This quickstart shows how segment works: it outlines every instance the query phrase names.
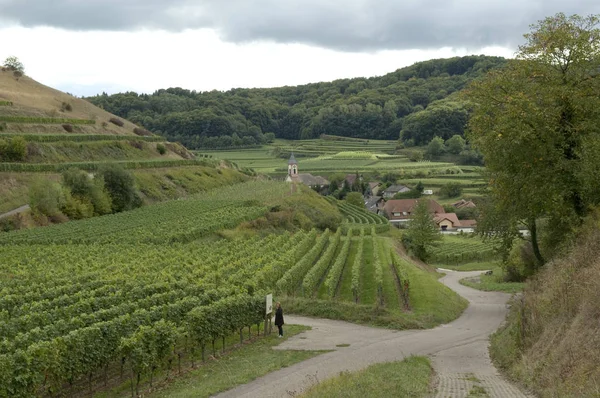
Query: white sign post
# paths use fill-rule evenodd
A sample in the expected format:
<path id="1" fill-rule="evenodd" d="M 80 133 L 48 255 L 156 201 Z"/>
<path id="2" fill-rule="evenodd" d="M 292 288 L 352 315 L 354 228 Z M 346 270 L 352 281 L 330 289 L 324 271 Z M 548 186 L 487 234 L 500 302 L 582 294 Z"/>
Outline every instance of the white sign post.
<path id="1" fill-rule="evenodd" d="M 265 335 L 266 337 L 268 324 L 269 324 L 269 335 L 270 333 L 270 329 L 271 315 L 273 312 L 273 298 L 272 294 L 268 294 L 266 297 L 266 310 L 265 321 L 265 325 L 264 332 L 265 330 Z"/>
<path id="2" fill-rule="evenodd" d="M 272 294 L 268 294 L 266 297 L 266 315 L 268 315 L 272 313 L 273 311 L 273 306 L 272 301 L 273 297 Z"/>

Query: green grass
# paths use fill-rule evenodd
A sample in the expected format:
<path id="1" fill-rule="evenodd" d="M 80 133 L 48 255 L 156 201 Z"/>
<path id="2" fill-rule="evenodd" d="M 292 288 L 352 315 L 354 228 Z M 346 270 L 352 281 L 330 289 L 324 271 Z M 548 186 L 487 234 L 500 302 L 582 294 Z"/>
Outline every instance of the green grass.
<path id="1" fill-rule="evenodd" d="M 361 304 L 373 305 L 376 303 L 377 295 L 377 288 L 375 278 L 375 268 L 373 262 L 373 248 L 372 239 L 365 239 L 363 249 L 363 263 L 361 279 L 361 286 L 359 299 Z"/>
<path id="2" fill-rule="evenodd" d="M 467 300 L 463 298 L 449 288 L 438 281 L 436 275 L 422 270 L 404 260 L 404 269 L 410 281 L 410 289 L 409 294 L 411 307 L 414 313 L 421 318 L 424 323 L 431 326 L 449 322 L 459 317 L 468 305 Z"/>
<path id="3" fill-rule="evenodd" d="M 389 250 L 380 250 L 380 260 L 382 265 L 383 277 L 383 289 L 384 303 L 386 307 L 392 310 L 398 311 L 401 309 L 400 300 L 399 294 L 397 289 L 394 275 L 392 270 L 390 266 L 391 262 L 391 259 L 389 255 Z"/>
<path id="4" fill-rule="evenodd" d="M 325 351 L 283 351 L 270 349 L 286 339 L 310 328 L 297 325 L 287 325 L 285 331 L 286 335 L 284 339 L 278 339 L 276 332 L 253 343 L 245 345 L 218 359 L 210 361 L 203 366 L 165 384 L 154 392 L 143 396 L 158 398 L 163 397 L 175 398 L 194 397 L 208 397 L 215 394 L 249 382 L 266 374 L 313 357 Z M 127 397 L 131 395 L 128 383 L 115 390 L 96 395 L 96 397 Z M 154 380 L 159 380 L 157 375 Z"/>
<path id="5" fill-rule="evenodd" d="M 496 291 L 510 293 L 514 293 L 521 292 L 525 284 L 517 282 L 504 282 L 504 274 L 502 268 L 498 267 L 492 269 L 493 273 L 492 275 L 482 275 L 478 277 L 469 278 L 465 278 L 459 281 L 463 285 L 484 291 Z"/>
<path id="6" fill-rule="evenodd" d="M 500 266 L 500 261 L 483 261 L 481 262 L 472 262 L 464 264 L 455 265 L 447 264 L 434 264 L 432 265 L 438 268 L 442 268 L 459 271 L 480 271 L 496 269 Z"/>
<path id="7" fill-rule="evenodd" d="M 344 270 L 342 274 L 339 289 L 338 287 L 338 292 L 335 298 L 341 300 L 354 303 L 354 298 L 352 290 L 352 267 L 353 263 L 358 251 L 358 242 L 354 238 L 350 246 L 350 247 Z"/>
<path id="8" fill-rule="evenodd" d="M 339 397 L 350 398 L 354 397 L 361 398 L 367 397 L 371 398 L 384 397 L 423 397 L 428 395 L 430 382 L 433 372 L 429 360 L 425 357 L 410 357 L 402 361 L 387 363 L 376 364 L 357 372 L 343 372 L 337 377 L 325 381 L 308 390 L 302 397 Z"/>

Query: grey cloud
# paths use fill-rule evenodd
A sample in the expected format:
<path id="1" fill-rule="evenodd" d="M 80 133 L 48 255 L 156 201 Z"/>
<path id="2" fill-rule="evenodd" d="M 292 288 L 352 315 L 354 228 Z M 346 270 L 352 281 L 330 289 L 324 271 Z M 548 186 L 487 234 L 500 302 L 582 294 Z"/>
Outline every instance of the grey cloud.
<path id="1" fill-rule="evenodd" d="M 490 45 L 515 46 L 522 41 L 522 34 L 528 31 L 528 25 L 558 12 L 586 14 L 600 13 L 600 3 L 596 0 L 485 0 L 296 0 L 170 0 L 0 0 L 0 20 L 10 20 L 25 26 L 52 26 L 75 30 L 132 30 L 142 28 L 158 28 L 172 31 L 208 27 L 216 29 L 224 40 L 235 42 L 266 40 L 282 43 L 303 43 L 345 51 L 372 51 L 386 49 L 421 49 L 447 47 L 463 47 L 475 49 Z"/>

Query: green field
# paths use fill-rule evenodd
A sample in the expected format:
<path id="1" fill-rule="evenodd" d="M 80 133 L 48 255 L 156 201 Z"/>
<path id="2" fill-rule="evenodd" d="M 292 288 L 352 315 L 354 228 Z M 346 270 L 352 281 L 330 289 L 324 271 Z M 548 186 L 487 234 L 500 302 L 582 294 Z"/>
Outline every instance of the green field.
<path id="1" fill-rule="evenodd" d="M 296 141 L 277 140 L 272 144 L 256 148 L 234 150 L 230 151 L 226 150 L 196 151 L 197 155 L 214 159 L 228 160 L 242 167 L 254 169 L 258 173 L 269 175 L 274 178 L 283 178 L 287 173 L 287 161 L 292 150 L 297 160 L 300 173 L 308 173 L 327 177 L 333 174 L 341 174 L 361 173 L 370 181 L 377 180 L 385 173 L 395 173 L 398 177 L 398 182 L 413 187 L 419 182 L 424 183 L 424 188 L 434 190 L 434 195 L 430 197 L 444 204 L 450 204 L 459 198 L 441 198 L 438 194 L 441 187 L 447 184 L 459 184 L 462 189 L 462 197 L 469 198 L 480 197 L 482 189 L 487 185 L 481 174 L 482 167 L 472 166 L 458 166 L 452 163 L 427 161 L 411 162 L 406 155 L 396 153 L 396 141 L 363 140 L 335 137 Z"/>

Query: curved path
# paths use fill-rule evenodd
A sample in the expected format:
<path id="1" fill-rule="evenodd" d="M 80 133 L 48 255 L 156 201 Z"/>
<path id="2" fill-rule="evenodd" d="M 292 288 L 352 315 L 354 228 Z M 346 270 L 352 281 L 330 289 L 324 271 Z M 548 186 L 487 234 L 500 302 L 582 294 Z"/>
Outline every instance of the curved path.
<path id="1" fill-rule="evenodd" d="M 0 215 L 0 219 L 12 216 L 13 215 L 26 211 L 30 209 L 30 206 L 27 204 L 8 212 Z"/>
<path id="2" fill-rule="evenodd" d="M 491 363 L 488 354 L 488 337 L 503 321 L 507 312 L 506 303 L 510 296 L 504 293 L 479 291 L 459 284 L 460 279 L 481 274 L 481 272 L 457 272 L 443 270 L 448 273 L 441 281 L 471 302 L 461 317 L 450 323 L 428 330 L 416 330 L 398 331 L 374 328 L 338 321 L 292 316 L 286 316 L 286 323 L 312 326 L 311 330 L 292 337 L 275 348 L 283 350 L 335 350 L 269 374 L 217 396 L 220 397 L 285 397 L 296 396 L 316 383 L 337 375 L 343 371 L 356 371 L 375 363 L 401 360 L 410 355 L 425 355 L 430 357 L 436 373 L 436 387 L 433 397 L 466 397 L 474 386 L 484 388 L 489 397 L 528 397 L 502 378 Z M 348 347 L 336 347 L 348 343 Z"/>

